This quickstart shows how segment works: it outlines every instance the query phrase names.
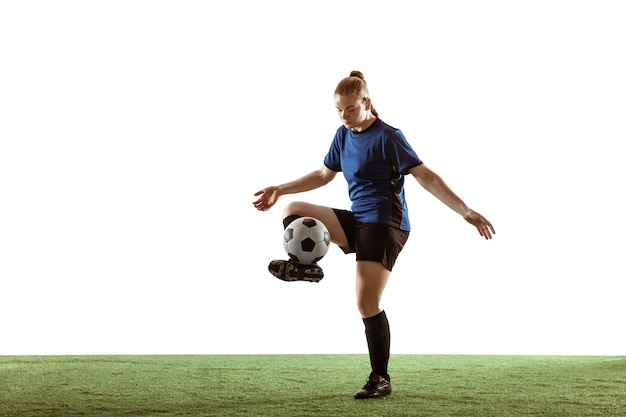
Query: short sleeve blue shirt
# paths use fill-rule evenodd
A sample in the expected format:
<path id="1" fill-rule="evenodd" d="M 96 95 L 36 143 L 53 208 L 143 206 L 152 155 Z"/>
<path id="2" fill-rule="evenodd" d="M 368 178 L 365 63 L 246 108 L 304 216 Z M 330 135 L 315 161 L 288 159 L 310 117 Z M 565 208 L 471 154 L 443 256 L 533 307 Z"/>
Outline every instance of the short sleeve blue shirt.
<path id="1" fill-rule="evenodd" d="M 378 118 L 367 130 L 359 133 L 342 126 L 337 130 L 329 151 L 325 157 L 324 164 L 333 171 L 342 172 L 348 184 L 349 197 L 352 202 L 352 210 L 356 220 L 365 223 L 377 223 L 389 225 L 406 231 L 410 231 L 410 225 L 407 206 L 404 193 L 404 175 L 408 174 L 410 169 L 422 163 L 401 131 L 388 125 Z"/>

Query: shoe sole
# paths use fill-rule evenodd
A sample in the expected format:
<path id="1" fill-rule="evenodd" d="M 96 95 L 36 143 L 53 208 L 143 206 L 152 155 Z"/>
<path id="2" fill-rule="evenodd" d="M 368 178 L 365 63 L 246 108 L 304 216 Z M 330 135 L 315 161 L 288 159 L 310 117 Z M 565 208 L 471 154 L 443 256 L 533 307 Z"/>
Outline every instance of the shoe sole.
<path id="1" fill-rule="evenodd" d="M 268 267 L 269 272 L 275 277 L 284 281 L 291 282 L 298 281 L 315 282 L 319 282 L 324 276 L 322 268 L 316 265 L 302 265 L 298 266 L 288 261 L 277 260 L 270 263 Z"/>
<path id="2" fill-rule="evenodd" d="M 360 400 L 377 399 L 382 398 L 391 394 L 391 390 L 386 392 L 371 394 L 355 394 L 353 399 Z"/>

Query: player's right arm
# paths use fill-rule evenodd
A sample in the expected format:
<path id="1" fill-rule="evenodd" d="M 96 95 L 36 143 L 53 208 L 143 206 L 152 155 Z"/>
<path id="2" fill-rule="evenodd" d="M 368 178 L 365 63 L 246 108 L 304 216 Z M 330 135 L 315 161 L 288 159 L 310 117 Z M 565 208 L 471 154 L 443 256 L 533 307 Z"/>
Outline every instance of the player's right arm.
<path id="1" fill-rule="evenodd" d="M 329 183 L 336 176 L 337 172 L 335 172 L 324 165 L 319 169 L 311 172 L 293 181 L 282 184 L 283 185 L 265 187 L 253 195 L 260 197 L 252 203 L 259 211 L 265 211 L 271 208 L 278 200 L 280 196 L 287 194 L 293 194 L 312 190 L 323 186 Z"/>

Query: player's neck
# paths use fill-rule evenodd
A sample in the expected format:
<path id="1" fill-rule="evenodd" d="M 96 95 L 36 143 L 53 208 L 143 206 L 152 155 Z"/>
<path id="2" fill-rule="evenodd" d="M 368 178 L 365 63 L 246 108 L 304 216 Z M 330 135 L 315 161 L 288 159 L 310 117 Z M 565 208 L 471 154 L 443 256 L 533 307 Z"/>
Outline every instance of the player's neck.
<path id="1" fill-rule="evenodd" d="M 376 116 L 371 115 L 371 117 L 369 117 L 359 126 L 355 127 L 351 129 L 353 133 L 361 133 L 365 131 L 370 127 L 371 127 L 373 123 L 377 120 Z"/>

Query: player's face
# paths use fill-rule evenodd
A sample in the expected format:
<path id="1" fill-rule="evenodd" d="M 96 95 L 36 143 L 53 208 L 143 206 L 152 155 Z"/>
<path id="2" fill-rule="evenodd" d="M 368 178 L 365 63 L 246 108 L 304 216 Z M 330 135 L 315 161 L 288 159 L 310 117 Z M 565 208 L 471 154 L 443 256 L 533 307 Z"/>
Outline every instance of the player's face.
<path id="1" fill-rule="evenodd" d="M 345 127 L 356 131 L 360 131 L 364 129 L 366 123 L 370 117 L 370 103 L 369 98 L 363 99 L 354 94 L 348 96 L 338 95 L 335 96 L 335 104 L 339 117 Z"/>

